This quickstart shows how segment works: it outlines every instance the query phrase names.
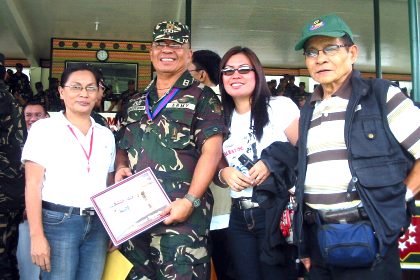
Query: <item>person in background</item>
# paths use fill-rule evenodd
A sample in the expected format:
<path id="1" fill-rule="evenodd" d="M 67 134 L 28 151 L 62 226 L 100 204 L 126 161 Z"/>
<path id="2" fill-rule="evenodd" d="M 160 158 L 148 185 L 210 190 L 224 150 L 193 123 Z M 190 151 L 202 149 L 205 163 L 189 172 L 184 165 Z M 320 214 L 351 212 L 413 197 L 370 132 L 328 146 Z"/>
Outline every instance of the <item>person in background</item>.
<path id="1" fill-rule="evenodd" d="M 295 85 L 295 76 L 293 75 L 285 75 L 286 81 L 287 79 L 287 84 L 285 88 L 285 91 L 284 96 L 287 97 L 291 98 L 295 103 L 297 106 L 298 102 L 298 96 L 300 92 L 299 87 Z"/>
<path id="2" fill-rule="evenodd" d="M 273 79 L 269 81 L 268 80 L 267 84 L 270 91 L 272 95 L 272 96 L 276 96 L 277 94 L 276 90 L 277 86 L 277 80 Z"/>
<path id="3" fill-rule="evenodd" d="M 106 118 L 99 113 L 101 111 L 101 107 L 103 103 L 104 91 L 105 91 L 107 87 L 102 73 L 99 69 L 98 71 L 99 81 L 99 86 L 98 90 L 99 92 L 97 102 L 96 100 L 94 108 L 92 111 L 91 116 L 95 121 L 97 123 L 108 128 L 110 128 Z"/>
<path id="4" fill-rule="evenodd" d="M 24 108 L 24 117 L 27 131 L 29 131 L 32 125 L 32 124 L 41 119 L 48 117 L 45 107 L 40 103 L 36 101 L 29 101 Z"/>
<path id="5" fill-rule="evenodd" d="M 47 99 L 45 91 L 43 90 L 43 86 L 42 82 L 36 82 L 35 84 L 36 92 L 32 97 L 30 100 L 30 102 L 34 102 L 38 103 L 43 106 L 46 106 L 46 99 Z"/>
<path id="6" fill-rule="evenodd" d="M 63 109 L 63 105 L 60 96 L 59 89 L 58 91 L 59 82 L 57 78 L 50 78 L 49 81 L 49 87 L 46 92 L 46 107 L 47 111 L 53 112 L 57 112 Z"/>
<path id="7" fill-rule="evenodd" d="M 127 107 L 127 120 L 124 121 L 117 137 L 118 144 L 115 181 L 119 181 L 123 178 L 150 166 L 171 201 L 170 206 L 163 211 L 162 215 L 170 214 L 163 223 L 155 226 L 146 232 L 132 238 L 122 245 L 122 253 L 135 265 L 129 275 L 129 279 L 208 279 L 210 271 L 210 258 L 208 252 L 208 239 L 213 199 L 208 189 L 218 163 L 222 156 L 222 143 L 224 128 L 220 101 L 211 90 L 193 79 L 186 69 L 191 62 L 190 33 L 188 26 L 178 22 L 165 21 L 156 25 L 153 34 L 153 39 L 150 56 L 156 75 L 143 94 L 131 99 Z"/>
<path id="8" fill-rule="evenodd" d="M 12 81 L 14 73 L 12 69 L 7 69 L 5 78 L 4 79 L 4 80 L 6 84 L 9 88 L 8 89 L 11 93 L 12 91 Z"/>
<path id="9" fill-rule="evenodd" d="M 304 95 L 300 96 L 298 98 L 298 108 L 301 109 L 303 108 L 304 104 L 305 104 L 308 97 Z"/>
<path id="10" fill-rule="evenodd" d="M 129 80 L 127 83 L 128 88 L 127 90 L 122 92 L 121 95 L 120 100 L 118 105 L 119 111 L 124 110 L 126 107 L 130 98 L 139 92 L 138 91 L 136 88 L 136 85 L 134 80 Z"/>
<path id="11" fill-rule="evenodd" d="M 215 270 L 218 279 L 222 279 L 227 280 L 232 279 L 230 251 L 229 247 L 229 243 L 227 239 L 227 230 L 229 223 L 229 216 L 231 203 L 228 189 L 211 183 L 209 187 L 214 197 L 214 203 L 211 223 L 210 226 L 210 243 L 211 255 Z M 195 80 L 199 81 L 213 90 L 220 99 L 220 93 L 218 88 L 220 71 L 219 66 L 221 59 L 217 53 L 209 50 L 200 50 L 193 52 L 192 63 L 188 66 L 188 70 Z"/>
<path id="12" fill-rule="evenodd" d="M 16 255 L 16 251 L 18 239 L 18 226 L 21 221 L 24 207 L 24 184 L 23 167 L 20 161 L 21 151 L 24 140 L 25 123 L 22 114 L 22 109 L 14 97 L 8 90 L 4 80 L 6 70 L 4 66 L 0 65 L 0 164 L 0 279 L 13 280 L 18 279 L 18 273 Z"/>
<path id="13" fill-rule="evenodd" d="M 120 122 L 128 116 L 123 115 L 127 110 L 127 105 L 129 100 L 134 96 L 139 93 L 137 89 L 136 90 L 136 85 L 134 80 L 130 80 L 126 83 L 128 83 L 128 89 L 125 91 L 121 93 L 121 95 L 120 99 L 118 103 L 118 111 L 115 118 L 116 118 L 117 122 Z"/>
<path id="14" fill-rule="evenodd" d="M 219 96 L 221 95 L 218 88 L 219 80 L 219 64 L 221 60 L 220 56 L 216 53 L 212 51 L 208 50 L 198 50 L 194 52 L 193 51 L 192 62 L 188 67 L 188 70 L 194 79 L 200 82 L 209 87 Z"/>
<path id="15" fill-rule="evenodd" d="M 104 266 L 109 239 L 107 234 L 92 206 L 91 196 L 103 190 L 112 183 L 114 174 L 115 140 L 110 130 L 96 123 L 90 116 L 92 110 L 98 98 L 99 78 L 96 71 L 87 65 L 66 68 L 61 77 L 59 91 L 65 105 L 65 110 L 48 118 L 40 120 L 32 125 L 22 153 L 22 161 L 25 165 L 26 190 L 25 195 L 27 215 L 30 229 L 32 262 L 41 268 L 41 279 L 46 280 L 51 279 L 64 280 L 68 279 L 89 280 L 101 278 Z"/>
<path id="16" fill-rule="evenodd" d="M 19 272 L 20 280 L 39 280 L 40 273 L 40 269 L 38 265 L 33 264 L 30 252 L 31 246 L 30 247 L 29 225 L 27 221 L 26 210 L 23 216 L 23 221 L 19 225 L 19 235 L 17 251 L 17 257 Z M 33 101 L 29 101 L 26 105 L 24 109 L 24 117 L 27 131 L 29 131 L 33 123 L 41 119 L 48 117 L 45 107 L 41 104 Z"/>
<path id="17" fill-rule="evenodd" d="M 278 252 L 286 247 L 277 248 L 274 255 L 280 257 L 266 261 L 262 261 L 263 248 L 267 245 L 266 230 L 272 226 L 266 222 L 266 210 L 258 204 L 255 193 L 270 175 L 271 171 L 264 161 L 260 160 L 262 151 L 269 147 L 273 143 L 279 141 L 292 143 L 291 147 L 296 144 L 298 137 L 299 110 L 289 98 L 281 97 L 272 97 L 267 85 L 262 66 L 256 54 L 249 48 L 237 46 L 230 49 L 223 57 L 221 63 L 221 81 L 220 88 L 224 112 L 225 122 L 229 129 L 229 134 L 223 145 L 223 150 L 228 166 L 219 170 L 219 181 L 229 187 L 231 191 L 232 203 L 228 233 L 235 274 L 235 279 L 248 280 L 286 279 L 291 275 L 296 275 L 294 270 L 294 260 L 291 268 L 292 259 L 287 257 L 288 252 Z M 278 229 L 280 217 L 274 223 Z"/>
<path id="18" fill-rule="evenodd" d="M 288 82 L 286 77 L 282 78 L 281 77 L 279 84 L 276 89 L 276 93 L 275 96 L 284 96 L 287 84 L 287 82 Z"/>
<path id="19" fill-rule="evenodd" d="M 24 106 L 28 100 L 32 97 L 32 92 L 29 80 L 29 77 L 25 74 L 23 72 L 23 65 L 20 63 L 16 63 L 16 71 L 13 76 L 11 80 L 12 87 L 11 88 L 12 92 L 17 100 L 18 100 L 21 106 Z"/>
<path id="20" fill-rule="evenodd" d="M 307 93 L 305 89 L 306 87 L 306 83 L 304 82 L 299 82 L 299 95 L 297 96 L 309 96 L 310 94 L 308 91 Z"/>
<path id="21" fill-rule="evenodd" d="M 420 111 L 401 91 L 390 82 L 382 79 L 365 79 L 353 68 L 359 53 L 359 47 L 354 43 L 352 30 L 338 15 L 332 14 L 318 17 L 306 23 L 294 50 L 303 50 L 304 59 L 311 77 L 320 84 L 302 109 L 300 121 L 298 177 L 296 196 L 299 208 L 295 218 L 299 253 L 311 280 L 326 279 L 401 279 L 398 239 L 409 224 L 415 195 L 420 191 Z M 329 247 L 317 236 L 327 237 L 328 233 L 323 229 L 333 229 L 334 250 L 329 250 L 327 254 L 323 254 Z M 355 240 L 357 249 L 346 253 L 352 242 L 348 236 L 358 238 L 367 237 L 363 240 Z M 361 248 L 369 248 L 373 251 L 357 254 Z M 337 249 L 337 255 L 329 257 Z"/>

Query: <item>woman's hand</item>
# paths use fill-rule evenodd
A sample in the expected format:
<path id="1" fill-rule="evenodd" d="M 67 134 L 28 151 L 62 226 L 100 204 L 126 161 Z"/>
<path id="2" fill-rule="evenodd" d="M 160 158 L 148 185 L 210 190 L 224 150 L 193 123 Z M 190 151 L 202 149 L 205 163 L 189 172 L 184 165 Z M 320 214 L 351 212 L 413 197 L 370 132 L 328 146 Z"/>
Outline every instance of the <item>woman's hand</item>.
<path id="1" fill-rule="evenodd" d="M 114 251 L 119 249 L 119 246 L 115 246 L 110 239 L 108 246 L 108 252 L 110 253 Z"/>
<path id="2" fill-rule="evenodd" d="M 267 179 L 271 172 L 270 171 L 264 163 L 264 162 L 260 160 L 249 170 L 250 178 L 254 181 L 254 185 L 259 185 L 265 181 Z"/>
<path id="3" fill-rule="evenodd" d="M 41 270 L 49 272 L 51 271 L 50 254 L 50 247 L 45 235 L 41 235 L 37 236 L 31 237 L 31 255 L 32 261 L 35 265 L 39 266 Z"/>
<path id="4" fill-rule="evenodd" d="M 221 171 L 220 175 L 224 182 L 226 182 L 232 189 L 233 190 L 238 192 L 243 190 L 254 185 L 254 181 L 249 177 L 245 175 L 234 167 L 226 167 Z"/>
<path id="5" fill-rule="evenodd" d="M 311 265 L 311 259 L 309 258 L 302 258 L 301 261 L 302 262 L 304 266 L 308 273 L 310 271 Z"/>

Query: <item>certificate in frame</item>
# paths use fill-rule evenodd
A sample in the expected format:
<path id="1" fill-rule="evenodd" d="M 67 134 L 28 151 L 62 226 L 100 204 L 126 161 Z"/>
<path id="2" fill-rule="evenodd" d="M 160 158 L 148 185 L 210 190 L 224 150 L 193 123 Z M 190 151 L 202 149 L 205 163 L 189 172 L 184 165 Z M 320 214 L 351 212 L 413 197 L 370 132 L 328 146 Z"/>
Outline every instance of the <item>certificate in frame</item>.
<path id="1" fill-rule="evenodd" d="M 169 215 L 161 216 L 162 210 L 166 208 L 171 202 L 168 196 L 150 168 L 147 168 L 109 187 L 105 190 L 91 197 L 91 200 L 96 211 L 111 239 L 114 245 L 117 246 L 135 236 L 163 221 Z"/>

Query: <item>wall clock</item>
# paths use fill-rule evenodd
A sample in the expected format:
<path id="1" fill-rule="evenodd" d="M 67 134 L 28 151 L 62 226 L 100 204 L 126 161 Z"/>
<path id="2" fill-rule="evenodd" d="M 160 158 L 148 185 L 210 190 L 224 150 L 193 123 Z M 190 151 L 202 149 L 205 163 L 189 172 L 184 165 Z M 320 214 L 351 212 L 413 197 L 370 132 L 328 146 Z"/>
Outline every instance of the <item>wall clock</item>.
<path id="1" fill-rule="evenodd" d="M 108 51 L 101 49 L 96 52 L 96 58 L 100 61 L 102 62 L 107 60 L 109 56 Z"/>

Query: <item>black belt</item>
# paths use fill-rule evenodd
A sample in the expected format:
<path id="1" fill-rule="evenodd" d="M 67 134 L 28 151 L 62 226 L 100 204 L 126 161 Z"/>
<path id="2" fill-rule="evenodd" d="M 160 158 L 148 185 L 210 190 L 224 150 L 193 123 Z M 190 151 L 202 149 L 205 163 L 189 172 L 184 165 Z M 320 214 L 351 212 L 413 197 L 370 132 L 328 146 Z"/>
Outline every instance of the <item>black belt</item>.
<path id="1" fill-rule="evenodd" d="M 315 223 L 318 221 L 328 224 L 329 223 L 354 223 L 363 220 L 368 220 L 369 218 L 363 206 L 360 205 L 345 209 L 333 210 L 317 210 L 313 209 L 306 205 L 304 215 L 304 219 L 306 223 L 311 224 Z"/>
<path id="2" fill-rule="evenodd" d="M 242 198 L 232 198 L 232 207 L 237 208 L 241 210 L 244 210 L 259 207 L 259 204 L 255 202 L 252 201 L 252 198 L 240 197 Z"/>
<path id="3" fill-rule="evenodd" d="M 53 203 L 45 201 L 42 201 L 42 208 L 47 210 L 59 212 L 63 213 L 67 213 L 75 215 L 86 216 L 92 216 L 96 215 L 94 208 L 87 208 L 83 209 L 76 207 L 71 207 Z"/>

